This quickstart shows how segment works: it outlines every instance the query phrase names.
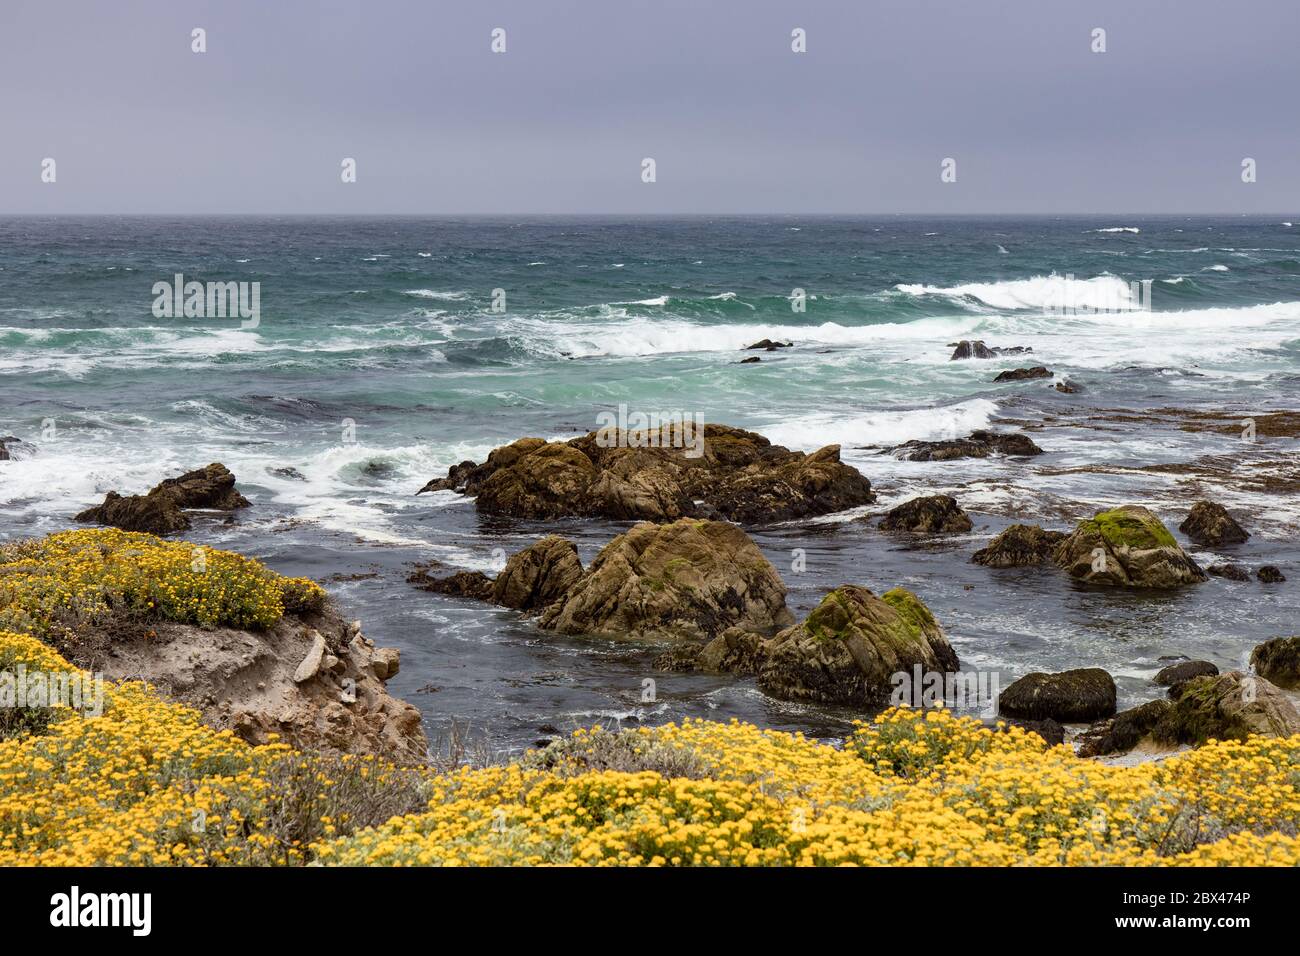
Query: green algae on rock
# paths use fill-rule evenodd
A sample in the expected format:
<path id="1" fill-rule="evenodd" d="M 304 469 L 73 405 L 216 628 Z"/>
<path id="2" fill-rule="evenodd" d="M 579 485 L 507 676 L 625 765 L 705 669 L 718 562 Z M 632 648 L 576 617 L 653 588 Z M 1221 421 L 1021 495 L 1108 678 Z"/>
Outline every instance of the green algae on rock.
<path id="1" fill-rule="evenodd" d="M 864 587 L 846 584 L 828 593 L 803 622 L 783 631 L 765 645 L 757 679 L 762 690 L 783 699 L 856 704 L 877 704 L 887 696 L 893 674 L 910 671 L 919 664 L 925 671 L 950 672 L 958 669 L 958 657 L 927 607 L 913 593 L 898 587 L 879 597 Z"/>
<path id="2" fill-rule="evenodd" d="M 1183 550 L 1155 514 L 1145 507 L 1129 505 L 1102 512 L 1082 522 L 1056 549 L 1053 560 L 1073 577 L 1089 584 L 1138 588 L 1170 588 L 1206 581 L 1208 576 Z"/>

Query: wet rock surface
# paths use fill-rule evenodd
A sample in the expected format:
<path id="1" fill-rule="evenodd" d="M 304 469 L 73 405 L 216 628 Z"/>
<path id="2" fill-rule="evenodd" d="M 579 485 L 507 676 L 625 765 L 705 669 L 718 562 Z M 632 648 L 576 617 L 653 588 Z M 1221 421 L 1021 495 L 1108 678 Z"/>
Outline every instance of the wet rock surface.
<path id="1" fill-rule="evenodd" d="M 1213 502 L 1203 500 L 1195 503 L 1186 519 L 1180 524 L 1179 529 L 1197 544 L 1214 547 L 1245 542 L 1250 535 L 1232 518 L 1224 507 Z"/>
<path id="2" fill-rule="evenodd" d="M 785 603 L 786 589 L 775 569 L 741 529 L 726 522 L 684 519 L 665 525 L 642 523 L 614 539 L 600 551 L 586 572 L 541 613 L 538 623 L 541 628 L 562 633 L 648 640 L 682 640 L 704 643 L 731 627 L 766 635 L 794 621 Z"/>
<path id="3" fill-rule="evenodd" d="M 1257 645 L 1251 653 L 1250 662 L 1258 675 L 1279 687 L 1287 689 L 1300 689 L 1300 636 L 1278 637 Z"/>
<path id="4" fill-rule="evenodd" d="M 706 424 L 702 432 L 668 426 L 652 431 L 601 431 L 561 443 L 528 437 L 493 451 L 482 466 L 467 462 L 453 467 L 446 478 L 431 481 L 419 491 L 455 490 L 475 497 L 479 512 L 523 519 L 549 519 L 568 516 L 668 522 L 683 517 L 722 517 L 743 523 L 773 522 L 831 513 L 875 501 L 869 480 L 840 460 L 839 446 L 827 446 L 810 454 L 789 451 L 750 431 Z"/>
<path id="5" fill-rule="evenodd" d="M 945 495 L 936 495 L 912 499 L 899 505 L 887 512 L 879 526 L 881 531 L 931 534 L 946 533 L 962 533 L 970 531 L 973 526 L 970 518 L 960 507 L 953 497 Z"/>
<path id="6" fill-rule="evenodd" d="M 994 382 L 1024 381 L 1029 380 L 1051 378 L 1053 373 L 1044 366 L 1035 366 L 1003 371 L 994 378 Z"/>
<path id="7" fill-rule="evenodd" d="M 878 704 L 886 698 L 892 688 L 891 675 L 921 667 L 922 671 L 947 673 L 958 670 L 958 657 L 928 608 L 913 593 L 897 587 L 878 597 L 863 586 L 845 585 L 830 592 L 804 621 L 783 631 L 761 647 L 762 660 L 758 667 L 759 688 L 779 699 L 867 705 Z"/>
<path id="8" fill-rule="evenodd" d="M 990 544 L 973 555 L 972 562 L 989 567 L 1002 568 L 1035 566 L 1050 560 L 1056 549 L 1067 536 L 1064 532 L 1048 531 L 1036 525 L 1015 524 L 1008 528 L 993 539 Z"/>
<path id="9" fill-rule="evenodd" d="M 231 511 L 247 507 L 251 503 L 235 489 L 235 477 L 222 463 L 214 463 L 207 466 L 161 482 L 145 495 L 122 496 L 116 492 L 109 492 L 101 504 L 77 514 L 74 520 L 120 528 L 125 530 L 165 535 L 191 528 L 189 509 Z"/>
<path id="10" fill-rule="evenodd" d="M 1115 715 L 1117 697 L 1116 686 L 1110 674 L 1100 668 L 1084 668 L 1049 674 L 1038 672 L 1025 675 L 1004 689 L 999 697 L 999 713 L 1008 717 L 1033 720 L 1051 719 L 1065 723 L 1093 721 Z"/>
<path id="11" fill-rule="evenodd" d="M 1043 454 L 1042 450 L 1025 434 L 1012 432 L 999 432 L 981 429 L 964 438 L 949 440 L 927 441 L 913 440 L 888 450 L 901 459 L 912 461 L 943 461 L 961 458 L 984 458 L 994 455 L 1013 457 L 1025 457 Z"/>

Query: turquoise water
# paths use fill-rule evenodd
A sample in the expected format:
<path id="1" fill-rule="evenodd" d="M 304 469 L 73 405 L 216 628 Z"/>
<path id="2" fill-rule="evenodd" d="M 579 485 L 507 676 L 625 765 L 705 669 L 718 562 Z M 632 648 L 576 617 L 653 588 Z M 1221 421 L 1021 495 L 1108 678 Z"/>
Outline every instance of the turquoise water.
<path id="1" fill-rule="evenodd" d="M 1300 237 L 1285 215 L 1267 219 L 811 219 L 545 220 L 52 218 L 0 220 L 0 430 L 30 443 L 0 470 L 0 537 L 55 531 L 108 490 L 142 491 L 166 476 L 217 459 L 231 467 L 254 506 L 233 525 L 200 525 L 194 535 L 327 580 L 360 618 L 374 639 L 402 647 L 404 667 L 394 686 L 423 708 L 432 730 L 458 718 L 508 746 L 528 742 L 539 727 L 614 715 L 654 721 L 696 712 L 820 730 L 849 717 L 769 701 L 747 682 L 662 674 L 654 705 L 639 702 L 653 652 L 545 637 L 508 613 L 409 590 L 402 578 L 409 562 L 434 558 L 453 566 L 491 569 L 495 548 L 516 549 L 543 529 L 480 522 L 471 504 L 448 493 L 416 498 L 412 492 L 450 465 L 527 434 L 562 438 L 594 429 L 602 411 L 680 412 L 756 429 L 782 444 L 807 450 L 835 442 L 881 491 L 881 508 L 919 493 L 952 492 L 977 520 L 974 534 L 937 545 L 903 546 L 842 515 L 756 535 L 805 610 L 837 582 L 910 586 L 933 606 L 967 666 L 1001 671 L 1004 685 L 1027 669 L 1093 664 L 1112 669 L 1130 701 L 1153 695 L 1146 680 L 1161 655 L 1185 652 L 1234 666 L 1259 638 L 1297 631 L 1293 587 L 1211 581 L 1189 594 L 1143 599 L 1076 590 L 1051 572 L 991 574 L 967 559 L 992 533 L 1016 518 L 1060 527 L 1106 503 L 1147 503 L 1175 526 L 1196 496 L 1224 501 L 1255 534 L 1240 560 L 1297 565 L 1300 516 L 1294 498 L 1253 491 L 1240 480 L 1121 469 L 1224 459 L 1234 467 L 1294 473 L 1295 441 L 1282 439 L 1246 447 L 1234 437 L 1141 422 L 1148 408 L 1209 409 L 1243 417 L 1300 407 Z M 879 454 L 879 445 L 1029 423 L 1046 454 L 1029 462 L 905 463 Z M 154 318 L 152 285 L 178 273 L 195 280 L 260 282 L 260 321 Z M 1040 363 L 1086 388 L 1066 396 L 1041 383 L 993 384 L 998 370 Z M 1031 347 L 1034 353 L 980 362 L 947 361 L 957 338 Z M 620 529 L 613 522 L 561 522 L 588 556 Z M 1149 309 L 1060 315 L 1059 305 L 1114 307 L 1150 281 Z M 740 348 L 765 336 L 796 346 L 742 366 Z M 808 550 L 808 571 L 791 572 L 789 551 Z M 1117 408 L 1137 420 L 1095 427 Z"/>

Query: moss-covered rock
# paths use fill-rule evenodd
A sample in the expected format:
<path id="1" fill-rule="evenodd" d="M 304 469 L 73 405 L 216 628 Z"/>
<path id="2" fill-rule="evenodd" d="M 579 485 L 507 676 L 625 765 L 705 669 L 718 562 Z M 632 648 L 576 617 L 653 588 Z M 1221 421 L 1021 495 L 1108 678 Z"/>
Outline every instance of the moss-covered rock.
<path id="1" fill-rule="evenodd" d="M 596 556 L 589 570 L 541 613 L 539 626 L 567 634 L 589 634 L 615 638 L 707 641 L 733 626 L 765 636 L 794 621 L 785 604 L 786 589 L 775 569 L 740 528 L 726 522 L 682 518 L 668 525 L 641 523 L 614 539 Z"/>
<path id="2" fill-rule="evenodd" d="M 1154 740 L 1165 743 L 1201 744 L 1210 739 L 1245 739 L 1252 734 L 1276 737 L 1287 737 L 1300 732 L 1300 714 L 1287 696 L 1268 680 L 1234 671 L 1219 675 L 1200 677 L 1175 685 L 1169 692 L 1174 704 L 1152 731 Z"/>
<path id="3" fill-rule="evenodd" d="M 1135 747 L 1152 732 L 1173 706 L 1168 700 L 1160 698 L 1122 712 L 1112 718 L 1094 724 L 1080 736 L 1078 754 L 1082 757 L 1092 757 L 1127 752 Z"/>
<path id="4" fill-rule="evenodd" d="M 919 664 L 927 672 L 952 672 L 958 668 L 957 656 L 928 608 L 913 593 L 898 587 L 879 597 L 864 587 L 846 584 L 828 593 L 803 622 L 783 631 L 762 647 L 763 660 L 758 670 L 760 689 L 782 699 L 868 705 L 879 703 L 889 694 L 892 674 L 910 671 Z"/>
<path id="5" fill-rule="evenodd" d="M 1033 720 L 1053 719 L 1065 723 L 1094 721 L 1114 715 L 1116 711 L 1116 686 L 1110 674 L 1100 668 L 1084 668 L 1049 674 L 1040 672 L 1030 673 L 1012 683 L 999 696 L 999 713 L 1008 717 Z"/>
<path id="6" fill-rule="evenodd" d="M 1206 574 L 1182 549 L 1172 535 L 1149 509 L 1130 505 L 1102 512 L 1082 522 L 1057 548 L 1052 558 L 1074 578 L 1090 584 L 1139 588 L 1172 588 L 1207 580 Z"/>
<path id="7" fill-rule="evenodd" d="M 1300 688 L 1300 635 L 1273 639 L 1256 646 L 1252 651 L 1250 662 L 1258 675 L 1280 687 L 1290 689 Z"/>

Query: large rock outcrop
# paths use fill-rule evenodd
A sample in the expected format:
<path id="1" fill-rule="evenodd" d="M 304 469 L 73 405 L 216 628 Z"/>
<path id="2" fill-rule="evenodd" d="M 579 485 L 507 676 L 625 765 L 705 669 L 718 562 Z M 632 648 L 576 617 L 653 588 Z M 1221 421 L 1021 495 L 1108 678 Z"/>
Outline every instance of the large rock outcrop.
<path id="1" fill-rule="evenodd" d="M 953 672 L 959 668 L 957 656 L 930 611 L 913 593 L 897 587 L 878 597 L 863 586 L 844 585 L 830 592 L 804 621 L 783 631 L 763 646 L 761 663 L 757 665 L 759 688 L 780 699 L 872 706 L 888 698 L 893 674 L 912 671 L 918 664 L 925 672 Z"/>
<path id="2" fill-rule="evenodd" d="M 103 503 L 79 513 L 74 520 L 120 528 L 124 530 L 164 535 L 186 530 L 191 527 L 190 516 L 186 513 L 189 509 L 230 511 L 249 506 L 249 501 L 235 489 L 235 477 L 222 463 L 214 463 L 161 482 L 145 495 L 123 496 L 114 491 L 108 492 Z"/>
<path id="3" fill-rule="evenodd" d="M 526 519 L 545 519 L 572 516 L 665 522 L 684 517 L 722 517 L 742 523 L 770 522 L 820 515 L 874 502 L 870 482 L 854 468 L 841 462 L 838 445 L 827 446 L 811 454 L 790 451 L 746 430 L 709 424 L 702 431 L 669 427 L 648 431 L 596 431 L 567 442 L 547 442 L 539 438 L 526 438 L 494 450 L 480 466 L 468 461 L 452 467 L 446 478 L 432 480 L 417 492 L 453 490 L 476 497 L 476 507 L 483 513 Z"/>
<path id="4" fill-rule="evenodd" d="M 988 567 L 1003 568 L 1035 566 L 1049 560 L 1066 536 L 1063 532 L 1049 531 L 1035 525 L 1016 524 L 1011 526 L 994 538 L 989 545 L 973 554 L 972 561 Z"/>
<path id="5" fill-rule="evenodd" d="M 542 611 L 538 626 L 567 634 L 588 634 L 602 637 L 706 642 L 731 627 L 766 635 L 794 621 L 785 603 L 786 588 L 775 569 L 741 529 L 727 522 L 687 518 L 664 525 L 644 522 L 615 538 L 596 556 L 587 572 Z M 557 558 L 548 565 L 561 575 L 564 562 Z"/>
<path id="6" fill-rule="evenodd" d="M 1258 675 L 1280 687 L 1288 689 L 1300 688 L 1300 635 L 1273 639 L 1256 646 L 1251 653 L 1250 662 Z"/>
<path id="7" fill-rule="evenodd" d="M 1188 516 L 1178 528 L 1193 541 L 1203 546 L 1216 547 L 1228 544 L 1242 543 L 1248 539 L 1249 535 L 1222 505 L 1203 500 L 1195 503 Z"/>
<path id="8" fill-rule="evenodd" d="M 1154 514 L 1144 507 L 1132 505 L 1098 513 L 1094 518 L 1083 521 L 1058 547 L 1054 555 L 1055 562 L 1073 577 L 1090 584 L 1139 588 L 1170 588 L 1206 581 L 1208 576 L 1186 553 Z"/>
<path id="9" fill-rule="evenodd" d="M 1084 668 L 1055 673 L 1034 672 L 1019 678 L 999 694 L 999 713 L 1010 717 L 1033 720 L 1053 719 L 1062 723 L 1095 721 L 1116 714 L 1117 688 L 1110 673 L 1098 668 Z"/>

